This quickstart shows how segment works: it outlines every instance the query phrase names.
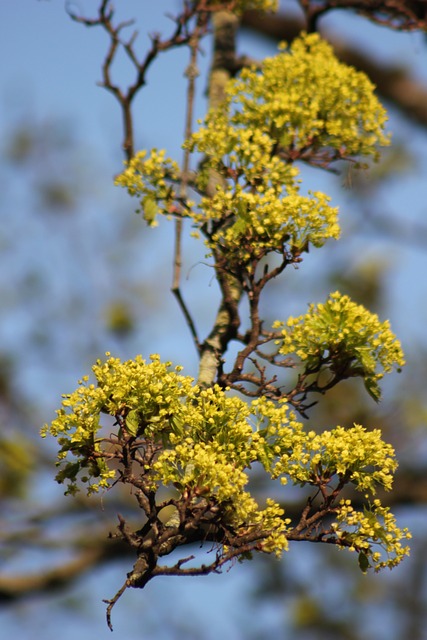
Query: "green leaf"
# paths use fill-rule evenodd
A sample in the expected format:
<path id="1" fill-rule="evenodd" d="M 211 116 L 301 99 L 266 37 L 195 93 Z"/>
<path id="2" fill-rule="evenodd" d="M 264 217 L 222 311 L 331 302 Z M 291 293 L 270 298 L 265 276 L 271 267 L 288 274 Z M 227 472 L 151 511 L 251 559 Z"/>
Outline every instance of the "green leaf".
<path id="1" fill-rule="evenodd" d="M 135 436 L 136 436 L 140 425 L 139 424 L 139 420 L 138 411 L 136 410 L 131 410 L 126 417 L 126 428 L 130 435 Z"/>
<path id="2" fill-rule="evenodd" d="M 375 380 L 374 380 L 370 378 L 364 380 L 364 385 L 367 391 L 372 398 L 377 402 L 379 402 L 381 398 L 381 391 L 378 385 Z"/>
<path id="3" fill-rule="evenodd" d="M 184 422 L 181 417 L 180 417 L 176 415 L 172 415 L 170 419 L 170 424 L 172 432 L 176 435 L 178 435 L 182 434 L 183 430 Z"/>
<path id="4" fill-rule="evenodd" d="M 251 219 L 250 213 L 248 211 L 248 206 L 246 202 L 239 200 L 238 199 L 237 206 L 238 212 L 238 216 L 243 219 L 246 223 L 250 223 Z"/>
<path id="5" fill-rule="evenodd" d="M 142 199 L 142 204 L 144 212 L 144 218 L 150 226 L 154 223 L 156 216 L 159 211 L 159 208 L 157 204 L 155 196 L 152 194 L 148 194 Z"/>
<path id="6" fill-rule="evenodd" d="M 365 573 L 367 572 L 371 565 L 370 565 L 368 557 L 365 552 L 361 551 L 359 554 L 358 559 L 359 566 L 362 572 Z"/>
<path id="7" fill-rule="evenodd" d="M 74 483 L 81 468 L 81 462 L 69 462 L 56 474 L 55 479 L 58 483 L 62 484 L 65 480 L 69 480 Z"/>
<path id="8" fill-rule="evenodd" d="M 248 226 L 244 219 L 240 218 L 238 218 L 232 227 L 233 232 L 237 234 L 244 235 Z"/>

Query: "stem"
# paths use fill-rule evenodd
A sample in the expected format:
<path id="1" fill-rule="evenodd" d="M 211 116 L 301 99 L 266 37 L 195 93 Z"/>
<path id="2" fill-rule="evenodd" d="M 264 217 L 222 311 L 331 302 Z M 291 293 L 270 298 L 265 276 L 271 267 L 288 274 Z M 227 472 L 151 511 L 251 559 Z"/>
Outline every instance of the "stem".
<path id="1" fill-rule="evenodd" d="M 174 251 L 172 292 L 176 298 L 190 329 L 197 351 L 200 352 L 200 345 L 195 326 L 190 313 L 183 299 L 180 289 L 180 281 L 182 260 L 181 256 L 182 234 L 182 226 L 183 222 L 182 218 L 178 217 L 175 222 L 175 236 Z M 191 135 L 194 110 L 195 88 L 195 82 L 199 72 L 197 66 L 197 57 L 200 38 L 201 37 L 200 30 L 201 23 L 206 21 L 205 16 L 199 14 L 199 20 L 190 43 L 190 49 L 191 53 L 189 66 L 186 71 L 186 76 L 188 77 L 187 98 L 187 106 L 184 139 L 189 139 Z M 190 164 L 190 152 L 187 147 L 184 152 L 182 177 L 180 185 L 179 196 L 181 202 L 185 202 L 187 198 Z"/>

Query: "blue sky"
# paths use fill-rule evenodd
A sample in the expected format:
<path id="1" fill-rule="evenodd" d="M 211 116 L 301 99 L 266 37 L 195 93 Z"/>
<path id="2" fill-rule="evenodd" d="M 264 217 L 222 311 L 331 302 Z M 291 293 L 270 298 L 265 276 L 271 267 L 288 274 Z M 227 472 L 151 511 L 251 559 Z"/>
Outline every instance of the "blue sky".
<path id="1" fill-rule="evenodd" d="M 94 316 L 101 310 L 103 297 L 111 286 L 120 286 L 121 280 L 114 271 L 114 236 L 125 228 L 101 209 L 106 205 L 124 214 L 125 208 L 132 215 L 133 204 L 112 185 L 112 177 L 121 169 L 121 122 L 119 110 L 112 96 L 97 86 L 106 43 L 104 35 L 96 29 L 86 29 L 68 19 L 62 0 L 3 0 L 0 4 L 0 124 L 5 129 L 18 122 L 42 122 L 56 114 L 76 132 L 84 152 L 78 159 L 82 180 L 87 180 L 87 200 L 69 238 L 62 238 L 63 225 L 52 219 L 31 218 L 19 212 L 31 207 L 31 193 L 16 174 L 3 186 L 9 197 L 0 204 L 2 224 L 0 240 L 13 257 L 0 277 L 0 289 L 7 300 L 14 300 L 14 283 L 33 260 L 49 275 L 46 292 L 57 301 L 57 314 L 72 313 L 73 281 L 87 288 L 87 304 L 93 303 Z M 190 617 L 196 612 L 203 624 L 209 618 L 213 599 L 221 612 L 212 622 L 212 635 L 204 635 L 205 640 L 221 635 L 229 640 L 240 640 L 241 619 L 249 613 L 235 604 L 243 590 L 248 589 L 252 573 L 237 566 L 229 575 L 201 578 L 181 585 L 176 581 L 159 582 L 144 593 L 134 592 L 125 596 L 133 604 L 126 607 L 119 603 L 115 611 L 117 631 L 129 639 L 140 638 L 141 623 L 134 617 L 137 610 L 151 626 L 157 623 L 152 610 L 165 605 L 171 620 L 187 611 Z M 1 614 L 0 625 L 24 639 L 57 637 L 59 629 L 63 638 L 111 637 L 105 626 L 102 598 L 112 596 L 126 569 L 114 565 L 78 584 L 68 599 L 55 601 L 51 612 L 47 604 L 37 600 L 24 604 L 13 613 Z M 136 146 L 165 148 L 179 161 L 184 118 L 183 81 L 182 72 L 186 59 L 185 51 L 174 51 L 161 57 L 149 74 L 148 83 L 135 107 Z M 392 244 L 378 236 L 367 250 L 373 254 L 380 249 L 394 264 L 388 283 L 388 308 L 394 330 L 411 351 L 424 336 L 427 311 L 421 275 L 427 272 L 427 251 Z M 50 368 L 44 367 L 38 351 L 28 355 L 16 377 L 30 398 L 37 399 L 43 392 L 41 420 L 48 420 L 61 395 L 89 366 L 78 350 L 74 359 L 67 346 L 69 330 L 82 331 L 81 346 L 85 346 L 87 328 L 76 314 L 75 327 L 58 330 L 56 352 Z M 425 220 L 427 193 L 427 133 L 405 121 L 392 108 L 389 123 L 396 139 L 405 139 L 417 158 L 417 163 L 403 179 L 385 185 L 378 195 L 383 213 L 420 222 Z M 379 59 L 410 66 L 427 84 L 427 76 L 421 38 L 418 34 L 394 34 L 363 19 L 337 12 L 324 26 L 341 37 L 373 50 Z M 127 358 L 133 356 L 138 340 L 166 358 L 185 363 L 189 373 L 195 374 L 196 358 L 174 300 L 170 299 L 160 317 L 146 317 L 135 342 L 120 347 Z M 146 30 L 168 32 L 171 26 L 164 12 L 174 12 L 179 2 L 130 1 L 119 4 L 124 17 L 140 15 L 138 51 L 146 50 Z M 143 272 L 149 280 L 161 257 L 157 242 L 168 243 L 172 237 L 164 224 L 144 246 L 144 256 L 137 246 L 144 227 L 136 227 L 132 252 L 121 277 L 128 275 L 135 287 Z M 202 316 L 202 328 L 208 331 L 209 319 L 199 288 L 204 287 L 210 299 L 216 296 L 209 269 L 200 264 L 204 252 L 188 248 L 191 258 L 186 267 L 184 283 L 187 299 Z M 13 313 L 4 313 L 0 321 L 1 348 L 23 344 L 34 329 L 34 318 L 18 302 Z M 349 216 L 354 212 L 351 191 L 337 190 L 337 180 L 317 173 L 315 179 L 342 209 L 344 233 L 354 224 Z M 273 54 L 275 45 L 246 33 L 240 36 L 239 49 L 255 58 Z M 89 609 L 68 632 L 63 625 L 74 597 L 84 591 Z M 322 267 L 323 254 L 310 254 L 304 266 L 302 290 Z M 355 240 L 346 238 L 353 262 L 364 258 L 367 244 L 359 235 Z M 170 270 L 168 266 L 161 269 L 163 280 L 150 285 L 168 297 Z M 206 104 L 204 80 L 200 80 L 196 112 L 201 118 Z M 114 71 L 124 84 L 130 77 L 124 60 L 120 60 Z M 201 63 L 202 79 L 209 63 L 210 42 L 207 38 Z M 116 345 L 91 337 L 100 353 Z M 75 3 L 89 13 L 99 4 L 94 0 Z M 100 244 L 110 245 L 110 253 L 99 261 Z M 93 176 L 90 158 L 95 157 L 98 169 Z M 300 272 L 290 275 L 290 287 L 294 285 Z M 35 317 L 42 321 L 41 309 L 35 307 Z M 269 611 L 270 620 L 282 615 Z M 92 232 L 85 234 L 86 224 Z"/>

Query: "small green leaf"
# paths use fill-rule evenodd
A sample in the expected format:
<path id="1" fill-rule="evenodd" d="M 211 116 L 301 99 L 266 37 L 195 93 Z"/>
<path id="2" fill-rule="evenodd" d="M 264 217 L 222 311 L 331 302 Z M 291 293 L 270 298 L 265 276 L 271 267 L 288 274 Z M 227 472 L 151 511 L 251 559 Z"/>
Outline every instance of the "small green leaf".
<path id="1" fill-rule="evenodd" d="M 364 384 L 365 387 L 370 396 L 377 402 L 379 402 L 381 398 L 381 391 L 378 385 L 374 380 L 370 379 L 365 379 Z"/>
<path id="2" fill-rule="evenodd" d="M 237 203 L 238 214 L 239 218 L 242 218 L 246 223 L 250 223 L 251 219 L 250 213 L 248 211 L 248 207 L 247 203 L 240 200 Z"/>
<path id="3" fill-rule="evenodd" d="M 181 417 L 180 417 L 176 415 L 172 415 L 170 419 L 170 424 L 172 432 L 176 435 L 178 435 L 182 434 L 184 423 Z"/>
<path id="4" fill-rule="evenodd" d="M 139 420 L 138 411 L 136 410 L 131 410 L 126 417 L 126 428 L 130 435 L 135 436 L 136 436 L 140 425 L 139 424 Z"/>
<path id="5" fill-rule="evenodd" d="M 143 208 L 144 212 L 144 218 L 150 226 L 154 223 L 156 216 L 159 211 L 159 208 L 157 204 L 156 199 L 152 194 L 148 194 L 143 198 L 142 203 Z"/>
<path id="6" fill-rule="evenodd" d="M 234 224 L 233 223 L 232 229 L 234 233 L 244 235 L 245 232 L 247 228 L 247 224 L 244 219 L 240 218 L 238 218 Z"/>
<path id="7" fill-rule="evenodd" d="M 81 462 L 72 462 L 74 463 L 69 462 L 59 471 L 55 477 L 55 480 L 59 483 L 63 483 L 66 479 L 74 483 L 81 468 Z"/>
<path id="8" fill-rule="evenodd" d="M 366 554 L 362 551 L 359 553 L 358 560 L 359 566 L 363 574 L 364 573 L 365 574 L 370 566 L 369 560 Z"/>

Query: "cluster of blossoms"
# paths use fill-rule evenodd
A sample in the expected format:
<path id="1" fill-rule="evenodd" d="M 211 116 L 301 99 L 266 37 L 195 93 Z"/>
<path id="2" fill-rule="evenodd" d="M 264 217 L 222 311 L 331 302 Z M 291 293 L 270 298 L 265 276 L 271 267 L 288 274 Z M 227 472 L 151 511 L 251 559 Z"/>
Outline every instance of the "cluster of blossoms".
<path id="1" fill-rule="evenodd" d="M 390 141 L 383 131 L 387 118 L 386 112 L 374 94 L 374 87 L 366 75 L 339 61 L 335 56 L 331 46 L 314 33 L 296 39 L 288 49 L 286 44 L 282 45 L 283 53 L 265 60 L 260 74 L 252 69 L 243 70 L 240 77 L 229 86 L 226 107 L 230 114 L 230 122 L 236 127 L 262 131 L 283 149 L 297 157 L 297 153 L 304 153 L 308 150 L 334 150 L 336 157 L 343 158 L 366 156 L 378 156 L 377 145 L 387 145 Z M 212 112 L 207 119 L 207 128 L 212 127 L 214 118 Z"/>
<path id="2" fill-rule="evenodd" d="M 331 492 L 340 484 L 352 484 L 355 490 L 375 496 L 378 486 L 390 490 L 396 464 L 392 447 L 382 442 L 379 430 L 368 431 L 357 425 L 346 430 L 340 427 L 318 434 L 306 430 L 284 402 L 277 404 L 261 396 L 249 404 L 237 397 L 230 396 L 217 385 L 201 390 L 191 377 L 181 375 L 179 366 L 172 371 L 170 363 L 162 363 L 156 354 L 149 363 L 140 357 L 126 362 L 110 357 L 104 362 L 98 361 L 93 368 L 96 384 L 84 378 L 72 394 L 65 396 L 56 418 L 42 433 L 57 436 L 60 446 L 57 481 L 68 483 L 68 492 L 75 493 L 80 483 L 87 483 L 89 494 L 108 487 L 119 477 L 123 458 L 122 447 L 131 440 L 133 447 L 139 450 L 140 473 L 148 490 L 156 493 L 161 486 L 179 497 L 191 495 L 214 501 L 222 509 L 222 518 L 237 532 L 257 527 L 266 532 L 260 549 L 278 554 L 287 549 L 292 527 L 276 497 L 270 496 L 264 508 L 260 507 L 248 489 L 248 470 L 257 463 L 274 479 L 301 485 L 322 486 Z M 408 549 L 399 546 L 399 553 L 393 554 L 393 544 L 407 536 L 407 530 L 397 530 L 393 519 L 388 518 L 376 500 L 373 509 L 361 516 L 353 511 L 348 503 L 335 508 L 336 518 L 333 530 L 338 546 L 354 539 L 351 546 L 364 552 L 374 566 L 395 563 Z M 108 436 L 102 420 L 103 413 L 116 418 L 119 428 L 113 438 L 110 423 Z M 373 542 L 383 547 L 389 556 L 386 560 L 372 549 Z"/>
<path id="3" fill-rule="evenodd" d="M 320 248 L 329 237 L 335 239 L 339 237 L 338 210 L 329 205 L 329 198 L 323 193 L 300 194 L 299 171 L 294 162 L 300 160 L 319 166 L 327 166 L 336 159 L 357 159 L 362 156 L 378 156 L 377 146 L 389 144 L 383 130 L 387 115 L 373 93 L 373 86 L 365 76 L 337 60 L 330 46 L 315 33 L 301 37 L 277 56 L 264 60 L 261 73 L 255 69 L 244 69 L 239 78 L 228 83 L 225 101 L 217 108 L 209 112 L 199 129 L 185 144 L 188 149 L 203 155 L 204 159 L 195 181 L 195 186 L 202 194 L 206 192 L 214 174 L 218 176 L 214 192 L 202 197 L 196 206 L 194 202 L 180 203 L 181 215 L 191 218 L 196 228 L 195 235 L 201 230 L 210 249 L 220 249 L 227 258 L 229 265 L 249 266 L 268 252 L 282 253 L 287 250 L 300 250 L 309 244 Z M 149 158 L 144 151 L 136 155 L 115 182 L 140 199 L 145 218 L 150 225 L 154 223 L 156 213 L 171 214 L 179 209 L 172 205 L 172 190 L 166 187 L 166 178 L 175 179 L 178 167 L 161 152 L 154 150 Z"/>
<path id="4" fill-rule="evenodd" d="M 66 483 L 73 494 L 83 482 L 91 493 L 111 487 L 117 481 L 131 484 L 159 541 L 157 555 L 208 534 L 199 523 L 218 528 L 210 539 L 224 546 L 235 544 L 236 555 L 256 549 L 281 555 L 292 539 L 331 542 L 358 552 L 361 570 L 395 566 L 409 550 L 402 542 L 410 533 L 397 527 L 394 518 L 376 497 L 378 487 L 390 491 L 396 464 L 393 448 L 382 440 L 380 431 L 354 425 L 350 428 L 336 427 L 319 433 L 305 428 L 288 406 L 285 393 L 275 402 L 261 395 L 248 403 L 217 385 L 204 388 L 154 355 L 148 363 L 139 356 L 127 362 L 109 357 L 93 366 L 94 384 L 84 377 L 75 391 L 65 397 L 54 421 L 42 431 L 58 438 L 59 448 L 57 481 Z M 301 36 L 276 56 L 265 60 L 261 69 L 247 69 L 227 85 L 225 100 L 207 115 L 197 131 L 185 142 L 185 149 L 202 157 L 198 172 L 184 177 L 197 195 L 197 203 L 180 196 L 174 185 L 181 179 L 178 165 L 159 150 L 137 153 L 115 182 L 139 199 L 145 220 L 154 227 L 158 214 L 190 218 L 195 228 L 193 235 L 202 234 L 218 265 L 225 265 L 241 282 L 249 281 L 260 259 L 272 251 L 281 255 L 284 267 L 310 244 L 317 247 L 339 236 L 338 212 L 322 192 L 301 193 L 298 161 L 325 168 L 338 159 L 359 162 L 363 156 L 377 158 L 377 146 L 389 144 L 384 132 L 386 116 L 366 76 L 339 62 L 328 45 L 315 34 Z M 328 370 L 334 383 L 352 376 L 361 376 L 370 395 L 379 399 L 379 382 L 385 373 L 404 364 L 403 353 L 388 324 L 336 291 L 324 304 L 311 305 L 307 314 L 275 325 L 279 355 L 296 354 L 308 375 Z M 313 488 L 312 516 L 293 523 L 285 514 L 275 482 L 264 506 L 259 505 L 248 488 L 249 470 L 256 465 L 272 480 Z M 234 8 L 276 8 L 275 0 L 240 0 Z M 351 501 L 340 494 L 347 485 L 363 495 L 364 507 L 356 510 Z M 175 509 L 174 531 L 157 516 L 166 507 Z M 157 494 L 173 496 L 158 505 Z M 143 536 L 138 542 L 145 553 Z"/>
<path id="5" fill-rule="evenodd" d="M 409 555 L 409 547 L 402 545 L 401 540 L 411 540 L 411 535 L 407 529 L 401 530 L 396 524 L 396 519 L 387 507 L 383 507 L 379 499 L 375 499 L 372 505 L 365 507 L 363 511 L 356 511 L 349 500 L 341 500 L 340 508 L 337 513 L 336 522 L 333 523 L 332 527 L 341 542 L 345 541 L 351 545 L 347 547 L 350 551 L 359 551 L 359 565 L 362 571 L 365 572 L 373 566 L 376 572 L 386 567 L 390 569 L 398 565 L 405 556 Z M 381 551 L 373 551 L 372 545 L 376 545 Z"/>
<path id="6" fill-rule="evenodd" d="M 403 352 L 399 342 L 391 331 L 389 321 L 380 321 L 377 315 L 370 312 L 365 308 L 352 302 L 349 296 L 334 291 L 325 303 L 311 304 L 306 315 L 295 317 L 290 317 L 281 333 L 282 338 L 278 341 L 280 354 L 296 354 L 303 362 L 307 370 L 318 371 L 320 366 L 327 367 L 341 379 L 357 376 L 362 377 L 366 388 L 372 397 L 377 400 L 380 395 L 379 382 L 386 373 L 405 364 Z M 275 322 L 275 327 L 284 326 L 282 322 Z"/>
<path id="7" fill-rule="evenodd" d="M 177 163 L 169 158 L 165 158 L 165 150 L 152 149 L 148 158 L 145 150 L 138 152 L 129 163 L 127 167 L 116 179 L 115 185 L 127 187 L 129 195 L 140 197 L 141 209 L 137 209 L 136 213 L 143 212 L 144 218 L 151 227 L 158 225 L 156 218 L 159 213 L 168 214 L 174 201 L 174 192 L 165 179 L 174 180 L 179 176 L 179 168 Z"/>

